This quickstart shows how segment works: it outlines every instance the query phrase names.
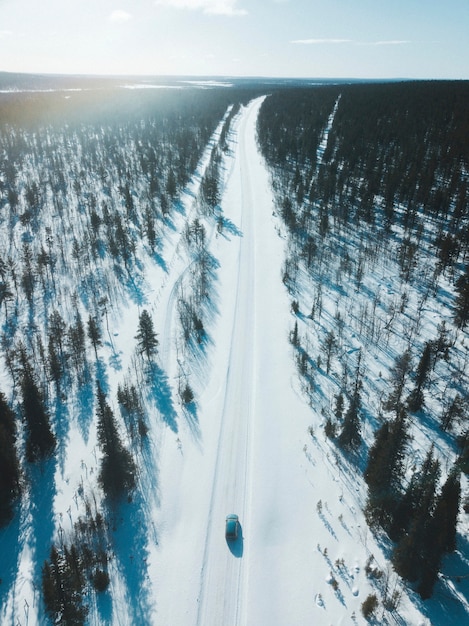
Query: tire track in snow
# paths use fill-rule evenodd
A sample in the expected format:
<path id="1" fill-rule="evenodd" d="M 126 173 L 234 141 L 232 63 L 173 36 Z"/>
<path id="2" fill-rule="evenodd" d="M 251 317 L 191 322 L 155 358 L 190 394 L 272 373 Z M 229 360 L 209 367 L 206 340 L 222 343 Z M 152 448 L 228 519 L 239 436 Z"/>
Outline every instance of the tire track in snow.
<path id="1" fill-rule="evenodd" d="M 255 317 L 256 313 L 255 292 L 255 240 L 251 180 L 243 137 L 254 128 L 260 102 L 249 107 L 241 123 L 239 146 L 239 164 L 234 173 L 232 184 L 241 187 L 241 228 L 243 235 L 238 244 L 237 267 L 237 278 L 228 361 L 226 372 L 216 456 L 202 563 L 197 625 L 218 624 L 237 626 L 246 622 L 244 598 L 246 594 L 249 546 L 244 533 L 234 546 L 223 545 L 224 516 L 232 511 L 239 515 L 243 530 L 249 526 L 250 473 L 250 427 L 255 414 Z"/>

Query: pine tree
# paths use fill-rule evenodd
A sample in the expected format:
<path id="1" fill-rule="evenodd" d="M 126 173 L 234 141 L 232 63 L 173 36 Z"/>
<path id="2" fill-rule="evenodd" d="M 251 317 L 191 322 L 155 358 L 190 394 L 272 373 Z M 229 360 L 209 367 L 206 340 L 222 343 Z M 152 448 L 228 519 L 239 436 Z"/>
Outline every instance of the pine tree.
<path id="1" fill-rule="evenodd" d="M 432 541 L 433 515 L 437 482 L 440 474 L 440 465 L 433 455 L 433 448 L 431 448 L 423 464 L 420 472 L 414 476 L 408 490 L 405 495 L 406 503 L 406 509 L 401 509 L 399 521 L 402 531 L 398 542 L 393 551 L 392 560 L 395 570 L 404 578 L 412 582 L 417 581 L 426 588 L 428 584 L 426 580 L 429 575 L 429 571 L 438 571 L 439 562 L 438 553 Z"/>
<path id="2" fill-rule="evenodd" d="M 438 460 L 434 458 L 432 446 L 427 454 L 420 470 L 414 473 L 406 490 L 399 502 L 395 510 L 390 530 L 390 535 L 393 540 L 399 540 L 403 534 L 407 532 L 414 518 L 420 515 L 422 511 L 426 514 L 433 510 L 435 498 L 436 485 L 440 472 L 440 465 Z"/>
<path id="3" fill-rule="evenodd" d="M 407 416 L 402 408 L 400 413 L 394 420 L 384 423 L 376 433 L 374 442 L 369 451 L 367 466 L 364 473 L 364 477 L 368 487 L 368 497 L 366 511 L 370 523 L 377 523 L 387 529 L 400 496 L 404 469 L 404 456 L 408 439 L 407 426 Z"/>
<path id="4" fill-rule="evenodd" d="M 138 346 L 141 353 L 145 354 L 149 361 L 156 352 L 158 344 L 157 334 L 155 333 L 152 319 L 147 310 L 143 310 L 139 318 L 139 325 L 137 334 L 135 338 L 138 342 Z"/>
<path id="5" fill-rule="evenodd" d="M 125 492 L 129 493 L 135 486 L 136 467 L 131 455 L 124 446 L 119 435 L 113 412 L 107 403 L 105 395 L 98 382 L 97 396 L 98 404 L 97 410 L 98 424 L 97 428 L 98 438 L 102 453 L 99 481 L 106 495 L 112 500 L 119 498 Z"/>
<path id="6" fill-rule="evenodd" d="M 16 446 L 16 431 L 15 416 L 8 404 L 4 395 L 0 391 L 0 527 L 11 519 L 13 512 L 13 505 L 20 492 L 20 473 L 19 464 Z"/>
<path id="7" fill-rule="evenodd" d="M 49 561 L 45 561 L 42 570 L 42 589 L 46 610 L 53 619 L 53 623 L 65 626 L 81 626 L 85 623 L 89 608 L 83 604 L 83 595 L 85 583 L 81 565 L 76 548 L 72 545 L 70 550 L 66 546 L 60 551 L 52 545 Z"/>
<path id="8" fill-rule="evenodd" d="M 361 429 L 359 416 L 360 402 L 360 395 L 358 389 L 352 398 L 350 405 L 344 417 L 343 427 L 338 439 L 338 442 L 341 447 L 345 449 L 357 449 L 361 442 Z"/>
<path id="9" fill-rule="evenodd" d="M 464 328 L 469 320 L 469 264 L 465 270 L 465 274 L 461 275 L 456 282 L 456 289 L 458 293 L 455 303 L 455 321 L 459 328 Z"/>
<path id="10" fill-rule="evenodd" d="M 101 336 L 101 332 L 98 324 L 95 319 L 90 314 L 87 324 L 87 328 L 88 336 L 93 346 L 95 352 L 96 360 L 98 357 L 97 350 L 102 344 Z"/>
<path id="11" fill-rule="evenodd" d="M 345 449 L 354 449 L 358 448 L 361 442 L 361 429 L 359 413 L 361 402 L 360 392 L 362 387 L 362 377 L 361 366 L 362 354 L 360 350 L 358 356 L 352 398 L 348 409 L 344 417 L 343 427 L 338 439 L 339 445 Z"/>
<path id="12" fill-rule="evenodd" d="M 422 407 L 424 402 L 423 393 L 423 388 L 427 380 L 431 367 L 432 363 L 433 349 L 432 342 L 426 342 L 422 355 L 418 365 L 416 374 L 415 387 L 411 394 L 409 395 L 408 404 L 411 411 L 417 411 Z"/>
<path id="13" fill-rule="evenodd" d="M 39 461 L 51 455 L 55 448 L 56 444 L 56 439 L 51 430 L 49 416 L 44 401 L 43 397 L 36 383 L 33 373 L 29 364 L 24 361 L 21 382 L 22 404 L 22 409 L 25 421 L 26 431 L 26 457 L 29 462 L 34 462 Z"/>
<path id="14" fill-rule="evenodd" d="M 391 381 L 394 387 L 392 391 L 391 391 L 385 404 L 385 408 L 388 410 L 395 410 L 397 415 L 400 409 L 402 396 L 407 376 L 410 371 L 411 365 L 411 354 L 410 350 L 406 350 L 402 355 L 396 358 L 395 363 L 390 372 L 391 374 Z"/>
<path id="15" fill-rule="evenodd" d="M 441 538 L 440 543 L 445 552 L 450 552 L 456 550 L 456 539 L 457 521 L 459 510 L 461 493 L 460 476 L 458 470 L 453 470 L 449 475 L 441 490 L 441 492 L 437 499 L 434 514 L 438 534 Z"/>

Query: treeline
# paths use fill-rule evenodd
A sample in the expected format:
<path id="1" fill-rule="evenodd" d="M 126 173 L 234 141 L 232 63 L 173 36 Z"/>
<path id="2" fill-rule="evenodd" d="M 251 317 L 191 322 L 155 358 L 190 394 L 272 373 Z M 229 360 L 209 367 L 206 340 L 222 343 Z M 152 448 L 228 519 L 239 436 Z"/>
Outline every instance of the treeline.
<path id="1" fill-rule="evenodd" d="M 293 327 L 290 336 L 304 394 L 321 417 L 325 432 L 351 463 L 362 467 L 369 492 L 365 511 L 370 525 L 387 533 L 391 541 L 394 567 L 402 577 L 414 583 L 423 598 L 431 596 L 445 552 L 455 550 L 461 497 L 460 474 L 468 471 L 469 398 L 468 393 L 467 323 L 469 319 L 468 241 L 469 223 L 469 84 L 465 82 L 396 83 L 324 86 L 273 93 L 263 103 L 258 124 L 259 143 L 271 170 L 278 211 L 286 227 L 289 242 L 282 278 L 292 297 Z M 437 439 L 448 442 L 442 457 L 433 446 L 419 462 L 413 457 L 412 438 L 424 431 Z"/>

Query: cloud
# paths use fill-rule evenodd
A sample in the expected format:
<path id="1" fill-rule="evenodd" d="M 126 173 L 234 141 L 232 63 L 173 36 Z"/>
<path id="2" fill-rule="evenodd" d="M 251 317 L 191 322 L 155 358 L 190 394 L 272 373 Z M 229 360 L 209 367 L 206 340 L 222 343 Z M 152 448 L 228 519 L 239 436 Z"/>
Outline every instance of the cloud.
<path id="1" fill-rule="evenodd" d="M 395 40 L 373 41 L 368 42 L 364 41 L 359 41 L 348 39 L 320 38 L 313 38 L 309 39 L 303 39 L 293 40 L 289 43 L 295 44 L 312 45 L 323 45 L 348 44 L 365 46 L 399 45 L 412 43 L 407 40 Z"/>
<path id="2" fill-rule="evenodd" d="M 120 23 L 129 21 L 132 17 L 133 16 L 129 13 L 123 10 L 119 9 L 115 10 L 110 14 L 109 19 L 112 22 L 116 22 Z"/>
<path id="3" fill-rule="evenodd" d="M 313 45 L 330 44 L 335 44 L 352 43 L 352 40 L 348 39 L 301 39 L 297 40 L 294 40 L 290 43 L 297 44 Z"/>
<path id="4" fill-rule="evenodd" d="M 199 10 L 207 14 L 217 15 L 236 16 L 245 15 L 248 13 L 243 9 L 236 8 L 237 0 L 155 0 L 156 5 L 171 7 L 177 9 Z"/>

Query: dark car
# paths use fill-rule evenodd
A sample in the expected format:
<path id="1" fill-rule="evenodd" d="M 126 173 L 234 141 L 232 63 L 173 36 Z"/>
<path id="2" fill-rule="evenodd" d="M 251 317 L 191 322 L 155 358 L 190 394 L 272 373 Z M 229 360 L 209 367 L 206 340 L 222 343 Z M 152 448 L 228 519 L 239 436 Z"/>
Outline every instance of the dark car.
<path id="1" fill-rule="evenodd" d="M 238 538 L 239 528 L 239 519 L 237 514 L 231 514 L 226 517 L 225 532 L 225 536 L 227 541 L 234 541 Z"/>

